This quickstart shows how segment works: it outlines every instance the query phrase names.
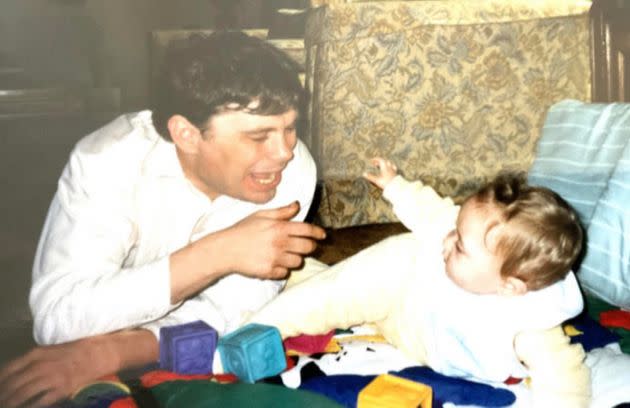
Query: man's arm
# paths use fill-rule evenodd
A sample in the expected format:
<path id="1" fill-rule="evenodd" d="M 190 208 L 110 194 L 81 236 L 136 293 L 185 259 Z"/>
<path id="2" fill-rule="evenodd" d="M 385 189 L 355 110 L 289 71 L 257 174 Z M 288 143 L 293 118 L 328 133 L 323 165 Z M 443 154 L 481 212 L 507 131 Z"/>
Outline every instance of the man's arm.
<path id="1" fill-rule="evenodd" d="M 325 233 L 322 228 L 311 224 L 300 222 L 289 222 L 299 211 L 299 203 L 293 203 L 287 206 L 276 209 L 258 211 L 230 228 L 211 234 L 174 253 L 170 258 L 171 296 L 171 303 L 176 303 L 185 299 L 234 270 L 246 276 L 264 279 L 280 279 L 285 278 L 289 270 L 299 267 L 302 263 L 303 256 L 313 251 L 316 247 L 315 240 L 324 239 Z"/>
<path id="2" fill-rule="evenodd" d="M 157 361 L 159 353 L 157 340 L 153 334 L 146 330 L 128 330 L 79 340 L 59 345 L 38 347 L 9 363 L 0 370 L 0 406 L 8 408 L 23 406 L 36 408 L 49 406 L 59 400 L 66 398 L 83 386 L 102 377 L 124 369 L 138 367 Z"/>

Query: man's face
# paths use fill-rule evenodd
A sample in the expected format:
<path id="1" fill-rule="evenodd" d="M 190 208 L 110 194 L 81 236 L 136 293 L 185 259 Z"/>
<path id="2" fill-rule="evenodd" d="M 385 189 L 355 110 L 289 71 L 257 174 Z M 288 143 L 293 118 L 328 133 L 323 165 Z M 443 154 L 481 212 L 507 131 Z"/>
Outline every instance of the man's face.
<path id="1" fill-rule="evenodd" d="M 446 269 L 446 273 L 453 282 L 463 289 L 478 294 L 490 294 L 497 293 L 503 282 L 500 272 L 502 262 L 501 258 L 494 253 L 496 235 L 493 230 L 499 227 L 490 227 L 489 222 L 492 218 L 490 209 L 472 200 L 468 200 L 463 205 L 458 216 L 456 228 L 449 233 L 444 240 L 443 247 L 443 253 Z"/>
<path id="2" fill-rule="evenodd" d="M 212 199 L 222 195 L 226 195 L 242 200 L 257 203 L 264 203 L 269 201 L 275 196 L 277 187 L 281 181 L 283 170 L 293 158 L 293 150 L 297 143 L 296 124 L 297 114 L 294 109 L 281 114 L 265 116 L 252 114 L 241 111 L 229 111 L 215 115 L 211 118 L 205 130 L 201 130 L 202 137 L 197 148 L 197 152 L 186 174 L 193 184 Z"/>

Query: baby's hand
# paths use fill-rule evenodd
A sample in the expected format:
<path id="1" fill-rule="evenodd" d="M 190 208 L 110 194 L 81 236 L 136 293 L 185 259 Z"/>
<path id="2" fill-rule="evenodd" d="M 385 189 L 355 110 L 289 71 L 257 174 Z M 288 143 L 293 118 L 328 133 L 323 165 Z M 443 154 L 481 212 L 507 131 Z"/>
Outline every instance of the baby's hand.
<path id="1" fill-rule="evenodd" d="M 364 172 L 363 177 L 383 190 L 387 184 L 397 175 L 397 169 L 396 165 L 389 161 L 379 157 L 375 157 L 369 161 L 377 168 L 377 173 Z"/>

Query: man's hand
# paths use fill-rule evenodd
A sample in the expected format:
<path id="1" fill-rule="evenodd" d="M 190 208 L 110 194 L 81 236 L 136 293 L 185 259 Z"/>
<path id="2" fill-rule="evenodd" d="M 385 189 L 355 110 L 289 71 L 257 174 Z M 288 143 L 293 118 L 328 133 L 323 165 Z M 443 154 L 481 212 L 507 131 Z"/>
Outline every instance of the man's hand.
<path id="1" fill-rule="evenodd" d="M 7 364 L 0 372 L 0 406 L 10 408 L 22 406 L 33 407 L 47 407 L 60 400 L 67 398 L 80 387 L 89 383 L 108 373 L 102 360 L 94 353 L 94 343 L 85 340 L 60 345 L 37 347 L 26 354 Z"/>
<path id="2" fill-rule="evenodd" d="M 247 276 L 263 279 L 278 279 L 285 278 L 289 270 L 301 266 L 304 256 L 315 250 L 317 240 L 325 238 L 325 231 L 320 227 L 307 223 L 290 221 L 299 211 L 299 203 L 295 202 L 287 206 L 274 209 L 260 210 L 222 232 L 229 243 L 225 248 L 228 261 L 228 269 Z"/>
<path id="3" fill-rule="evenodd" d="M 376 157 L 372 159 L 371 158 L 370 163 L 376 167 L 377 172 L 373 173 L 367 172 L 363 173 L 363 177 L 383 190 L 387 184 L 398 174 L 396 165 L 389 161 L 379 157 Z"/>
<path id="4" fill-rule="evenodd" d="M 229 228 L 210 234 L 192 243 L 171 255 L 170 261 L 171 281 L 171 303 L 174 304 L 191 296 L 230 273 L 237 273 L 247 276 L 262 279 L 284 279 L 290 270 L 301 266 L 304 256 L 316 249 L 316 241 L 325 238 L 325 230 L 315 225 L 291 220 L 299 211 L 299 203 L 295 202 L 283 207 L 257 211 Z"/>
<path id="5" fill-rule="evenodd" d="M 158 342 L 154 335 L 146 330 L 127 330 L 79 340 L 65 344 L 36 347 L 24 355 L 15 359 L 0 369 L 0 407 L 6 408 L 25 407 L 34 408 L 47 407 L 58 401 L 66 399 L 82 387 L 107 375 L 113 374 L 120 370 L 145 365 L 158 359 Z"/>

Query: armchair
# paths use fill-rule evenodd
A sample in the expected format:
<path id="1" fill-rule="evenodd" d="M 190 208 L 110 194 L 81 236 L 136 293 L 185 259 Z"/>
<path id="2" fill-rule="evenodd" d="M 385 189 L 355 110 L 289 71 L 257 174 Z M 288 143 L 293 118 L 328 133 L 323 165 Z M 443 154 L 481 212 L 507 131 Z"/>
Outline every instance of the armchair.
<path id="1" fill-rule="evenodd" d="M 313 9 L 307 23 L 305 42 L 307 55 L 306 82 L 312 95 L 308 141 L 319 165 L 322 193 L 318 215 L 320 224 L 334 228 L 396 221 L 387 205 L 375 190 L 359 177 L 370 157 L 379 154 L 393 159 L 407 177 L 424 179 L 442 194 L 461 199 L 499 171 L 526 171 L 532 162 L 534 149 L 546 111 L 553 103 L 566 98 L 591 100 L 589 1 L 534 2 L 526 1 L 367 1 L 355 2 L 329 0 L 324 6 Z"/>

